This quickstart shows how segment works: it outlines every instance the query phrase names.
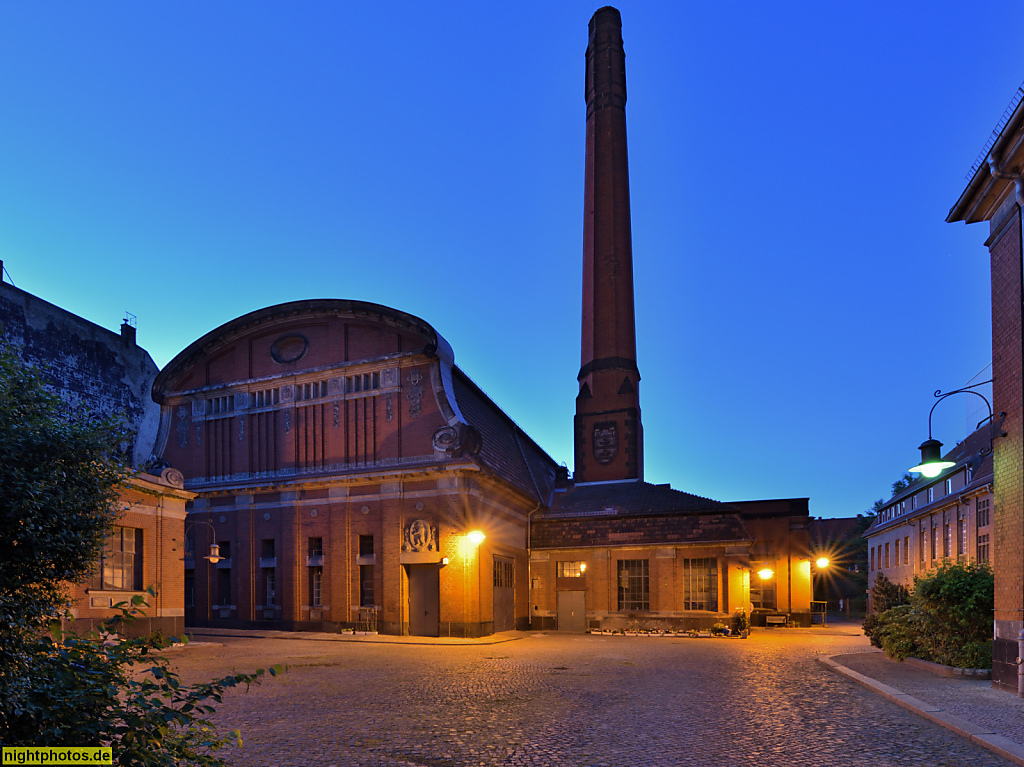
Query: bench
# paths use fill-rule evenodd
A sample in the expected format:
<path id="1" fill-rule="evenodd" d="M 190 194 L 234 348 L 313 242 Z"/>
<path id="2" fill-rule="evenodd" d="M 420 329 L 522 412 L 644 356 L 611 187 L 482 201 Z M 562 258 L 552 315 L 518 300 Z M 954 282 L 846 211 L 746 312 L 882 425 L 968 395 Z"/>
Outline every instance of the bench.
<path id="1" fill-rule="evenodd" d="M 784 626 L 788 625 L 789 619 L 787 615 L 783 614 L 777 614 L 773 615 L 765 615 L 766 627 L 779 626 Z"/>

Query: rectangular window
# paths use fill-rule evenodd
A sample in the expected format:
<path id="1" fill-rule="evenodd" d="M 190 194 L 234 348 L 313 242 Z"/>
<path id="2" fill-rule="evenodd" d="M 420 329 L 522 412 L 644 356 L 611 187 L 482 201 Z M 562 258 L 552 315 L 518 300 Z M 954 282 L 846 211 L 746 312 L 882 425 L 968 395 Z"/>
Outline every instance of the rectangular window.
<path id="1" fill-rule="evenodd" d="M 266 559 L 270 559 L 275 558 L 275 539 L 263 539 L 261 542 L 261 558 Z"/>
<path id="2" fill-rule="evenodd" d="M 884 546 L 885 557 L 884 562 L 885 560 L 885 567 L 887 570 L 890 566 L 890 545 L 887 541 Z"/>
<path id="3" fill-rule="evenodd" d="M 322 537 L 310 537 L 308 540 L 308 556 L 313 557 L 323 557 L 323 546 Z"/>
<path id="4" fill-rule="evenodd" d="M 225 606 L 230 606 L 232 603 L 232 589 L 231 568 L 224 568 L 222 569 L 217 569 L 217 598 L 216 605 Z"/>
<path id="5" fill-rule="evenodd" d="M 91 588 L 100 590 L 139 591 L 143 590 L 143 530 L 124 527 L 114 527 L 107 533 L 96 571 L 90 582 Z"/>
<path id="6" fill-rule="evenodd" d="M 900 542 L 898 538 L 894 544 L 894 566 L 899 568 L 900 564 Z"/>
<path id="7" fill-rule="evenodd" d="M 262 572 L 264 599 L 264 607 L 273 607 L 276 603 L 276 573 L 274 568 L 264 568 Z"/>
<path id="8" fill-rule="evenodd" d="M 231 546 L 230 541 L 218 541 L 218 553 L 221 560 L 231 560 Z"/>
<path id="9" fill-rule="evenodd" d="M 374 584 L 374 565 L 359 565 L 360 587 L 360 606 L 365 607 L 371 607 L 375 605 Z"/>
<path id="10" fill-rule="evenodd" d="M 872 571 L 876 570 L 876 547 L 871 547 L 870 552 L 870 570 Z"/>
<path id="11" fill-rule="evenodd" d="M 940 529 L 937 525 L 932 528 L 931 557 L 933 561 L 938 558 Z"/>
<path id="12" fill-rule="evenodd" d="M 308 568 L 309 574 L 310 607 L 322 607 L 323 603 L 322 598 L 323 572 L 323 567 L 317 566 Z"/>
<path id="13" fill-rule="evenodd" d="M 961 556 L 965 555 L 967 551 L 967 524 L 965 519 L 961 519 L 957 521 L 958 529 L 958 541 L 957 554 Z"/>
<path id="14" fill-rule="evenodd" d="M 903 540 L 903 557 L 904 565 L 910 565 L 909 546 L 910 537 L 906 535 Z"/>
<path id="15" fill-rule="evenodd" d="M 771 569 L 768 562 L 751 562 L 750 597 L 753 608 L 776 610 L 775 591 L 775 576 L 762 579 L 758 573 L 763 569 Z M 875 548 L 871 547 L 872 559 L 871 569 L 874 569 L 874 560 Z"/>
<path id="16" fill-rule="evenodd" d="M 718 582 L 717 559 L 713 558 L 703 558 L 699 559 L 682 559 L 682 575 L 684 587 L 684 610 L 701 610 L 718 612 Z"/>
<path id="17" fill-rule="evenodd" d="M 359 556 L 374 556 L 374 540 L 372 535 L 359 535 L 358 539 L 359 549 Z"/>
<path id="18" fill-rule="evenodd" d="M 619 560 L 617 564 L 618 580 L 618 611 L 646 611 L 650 609 L 649 585 L 649 559 L 641 560 Z"/>
<path id="19" fill-rule="evenodd" d="M 507 559 L 495 557 L 493 563 L 493 586 L 496 588 L 514 588 L 514 562 Z"/>
<path id="20" fill-rule="evenodd" d="M 919 560 L 922 565 L 924 565 L 926 561 L 927 541 L 928 541 L 926 529 L 922 529 L 920 532 L 920 553 Z"/>
<path id="21" fill-rule="evenodd" d="M 916 494 L 912 496 L 911 497 L 911 509 L 913 510 L 917 508 L 917 496 Z"/>
<path id="22" fill-rule="evenodd" d="M 978 562 L 989 562 L 989 534 L 984 534 L 982 535 L 978 535 L 977 540 L 977 558 Z"/>
<path id="23" fill-rule="evenodd" d="M 948 522 L 944 524 L 945 529 L 945 533 L 943 545 L 943 556 L 947 558 L 952 556 L 953 550 L 952 546 L 953 544 L 953 526 L 951 522 Z"/>
<path id="24" fill-rule="evenodd" d="M 562 578 L 577 578 L 583 576 L 584 570 L 582 561 L 559 561 L 557 564 L 557 577 Z"/>
<path id="25" fill-rule="evenodd" d="M 195 606 L 195 579 L 194 570 L 185 570 L 184 589 L 184 606 L 187 608 L 191 608 Z"/>
<path id="26" fill-rule="evenodd" d="M 989 499 L 983 499 L 979 498 L 977 501 L 976 517 L 977 521 L 977 527 L 987 527 L 990 523 L 990 518 Z"/>
<path id="27" fill-rule="evenodd" d="M 952 479 L 948 477 L 945 481 L 945 495 L 949 496 L 952 492 Z"/>

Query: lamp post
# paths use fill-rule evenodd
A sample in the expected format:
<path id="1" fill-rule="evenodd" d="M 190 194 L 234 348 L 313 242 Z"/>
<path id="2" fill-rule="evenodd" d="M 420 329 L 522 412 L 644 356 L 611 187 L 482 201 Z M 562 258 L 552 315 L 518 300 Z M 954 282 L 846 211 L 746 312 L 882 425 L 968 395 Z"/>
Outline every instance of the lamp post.
<path id="1" fill-rule="evenodd" d="M 990 422 L 991 426 L 990 441 L 989 447 L 980 451 L 979 458 L 991 452 L 991 442 L 998 436 L 1007 436 L 1000 427 L 1006 414 L 1001 412 L 998 424 L 994 421 L 992 407 L 988 400 L 980 393 L 973 389 L 993 382 L 990 380 L 947 392 L 936 390 L 934 395 L 937 399 L 930 410 L 928 420 L 928 439 L 919 446 L 921 453 L 921 462 L 908 470 L 917 473 L 929 478 L 937 477 L 942 471 L 955 465 L 955 462 L 942 460 L 941 453 L 942 443 L 932 437 L 932 415 L 938 404 L 950 396 L 961 393 L 973 394 L 984 401 L 988 410 L 988 416 L 977 424 L 977 429 L 986 422 Z"/>
<path id="2" fill-rule="evenodd" d="M 219 545 L 216 541 L 216 529 L 210 520 L 199 520 L 191 523 L 185 527 L 184 533 L 186 544 L 186 548 L 184 560 L 189 559 L 188 542 L 188 534 L 191 529 L 198 525 L 207 525 L 210 529 L 212 533 L 209 545 L 209 553 L 201 558 L 214 565 L 223 559 L 220 555 L 220 550 Z M 212 615 L 212 606 L 210 603 L 210 575 L 207 571 L 206 584 L 207 598 L 206 596 L 207 619 L 208 621 Z"/>

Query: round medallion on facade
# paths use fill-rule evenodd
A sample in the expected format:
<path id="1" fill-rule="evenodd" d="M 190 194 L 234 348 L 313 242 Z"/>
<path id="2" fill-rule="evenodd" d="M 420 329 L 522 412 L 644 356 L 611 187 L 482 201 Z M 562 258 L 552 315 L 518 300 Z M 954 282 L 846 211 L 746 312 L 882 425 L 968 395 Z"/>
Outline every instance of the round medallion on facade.
<path id="1" fill-rule="evenodd" d="M 182 488 L 184 483 L 183 474 L 178 470 L 169 466 L 161 472 L 161 479 L 167 484 L 173 487 Z"/>
<path id="2" fill-rule="evenodd" d="M 318 516 L 318 510 L 314 508 L 315 509 L 312 509 L 310 513 L 312 518 Z"/>
<path id="3" fill-rule="evenodd" d="M 271 346 L 271 355 L 274 360 L 281 364 L 285 364 L 297 362 L 304 357 L 308 349 L 308 340 L 303 336 L 299 334 L 289 334 L 277 339 Z"/>
<path id="4" fill-rule="evenodd" d="M 264 520 L 270 521 L 271 515 L 269 512 L 265 512 L 263 516 Z"/>

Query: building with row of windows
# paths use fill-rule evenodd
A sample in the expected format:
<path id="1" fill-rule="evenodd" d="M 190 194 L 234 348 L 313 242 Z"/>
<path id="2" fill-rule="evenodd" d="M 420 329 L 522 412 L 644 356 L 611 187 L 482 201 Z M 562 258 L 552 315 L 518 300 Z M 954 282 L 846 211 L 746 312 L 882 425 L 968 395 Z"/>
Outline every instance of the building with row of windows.
<path id="1" fill-rule="evenodd" d="M 991 563 L 993 527 L 992 523 L 993 475 L 990 445 L 991 428 L 986 424 L 950 450 L 943 459 L 956 463 L 934 478 L 920 477 L 890 499 L 877 513 L 875 520 L 865 533 L 869 549 L 869 586 L 873 585 L 879 572 L 893 582 L 912 588 L 914 578 L 946 561 Z"/>

